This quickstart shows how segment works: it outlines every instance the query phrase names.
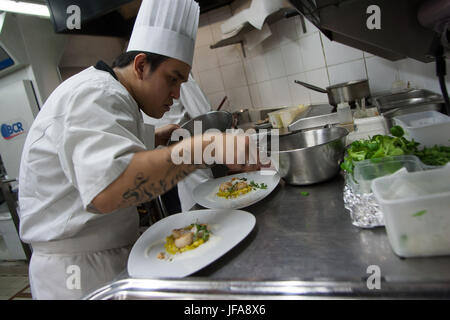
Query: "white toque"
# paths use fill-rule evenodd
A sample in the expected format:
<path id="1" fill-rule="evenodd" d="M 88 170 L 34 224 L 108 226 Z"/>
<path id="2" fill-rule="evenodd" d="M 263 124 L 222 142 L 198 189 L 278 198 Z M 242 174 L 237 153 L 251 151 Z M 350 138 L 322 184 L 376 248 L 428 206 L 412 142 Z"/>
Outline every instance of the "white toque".
<path id="1" fill-rule="evenodd" d="M 141 51 L 159 54 L 180 60 L 192 66 L 195 43 L 198 28 L 199 16 L 199 5 L 193 0 L 143 0 L 137 16 L 127 51 Z"/>

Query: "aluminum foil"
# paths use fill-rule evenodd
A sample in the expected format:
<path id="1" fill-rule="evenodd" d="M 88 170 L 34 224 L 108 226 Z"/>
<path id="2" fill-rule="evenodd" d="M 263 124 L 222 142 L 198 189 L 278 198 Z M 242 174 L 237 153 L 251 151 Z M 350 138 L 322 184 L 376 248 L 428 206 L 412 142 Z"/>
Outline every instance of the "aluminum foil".
<path id="1" fill-rule="evenodd" d="M 345 174 L 345 183 L 343 195 L 345 208 L 349 211 L 353 225 L 362 228 L 372 228 L 385 225 L 384 222 L 383 215 L 373 193 L 363 193 L 358 190 L 358 184 L 352 179 L 351 175 Z"/>

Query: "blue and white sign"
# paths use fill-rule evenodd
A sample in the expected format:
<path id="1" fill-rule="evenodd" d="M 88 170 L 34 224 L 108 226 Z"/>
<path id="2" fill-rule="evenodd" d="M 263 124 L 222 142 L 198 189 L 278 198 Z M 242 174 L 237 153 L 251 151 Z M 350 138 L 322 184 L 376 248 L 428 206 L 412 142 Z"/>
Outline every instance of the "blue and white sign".
<path id="1" fill-rule="evenodd" d="M 22 122 L 21 121 L 17 121 L 17 122 L 2 124 L 1 127 L 1 132 L 3 139 L 8 140 L 25 133 L 24 126 Z"/>

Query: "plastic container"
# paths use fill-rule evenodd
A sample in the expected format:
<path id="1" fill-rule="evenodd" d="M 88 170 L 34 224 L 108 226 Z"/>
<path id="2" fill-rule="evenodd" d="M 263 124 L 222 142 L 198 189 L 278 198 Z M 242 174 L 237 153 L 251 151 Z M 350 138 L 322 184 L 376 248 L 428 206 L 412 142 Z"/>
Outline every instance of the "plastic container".
<path id="1" fill-rule="evenodd" d="M 383 116 L 375 116 L 373 117 L 363 118 L 354 120 L 354 124 L 356 128 L 356 130 L 352 132 L 347 136 L 346 140 L 346 144 L 348 145 L 355 141 L 362 139 L 369 139 L 376 135 L 384 135 L 389 134 L 386 127 L 385 120 Z"/>
<path id="2" fill-rule="evenodd" d="M 406 155 L 402 156 L 395 156 L 376 159 L 372 159 L 355 162 L 354 171 L 354 179 L 356 183 L 357 192 L 362 193 L 372 193 L 371 185 L 372 181 L 377 178 L 392 174 L 404 167 L 409 172 L 423 171 L 425 167 L 418 157 L 410 155 Z"/>
<path id="3" fill-rule="evenodd" d="M 394 124 L 401 126 L 405 131 L 405 138 L 409 140 L 413 139 L 424 146 L 429 147 L 436 145 L 441 145 L 450 146 L 450 117 L 439 112 L 435 111 L 427 111 L 423 112 L 415 113 L 394 117 L 393 120 Z"/>
<path id="4" fill-rule="evenodd" d="M 444 168 L 384 177 L 375 179 L 372 184 L 372 189 L 384 215 L 384 220 L 389 241 L 394 252 L 401 257 L 415 257 L 445 255 L 450 255 L 450 165 Z"/>
<path id="5" fill-rule="evenodd" d="M 353 117 L 352 112 L 350 106 L 348 102 L 342 102 L 344 103 L 339 103 L 337 109 L 337 113 L 340 125 L 341 124 L 345 124 L 352 123 L 353 121 Z"/>

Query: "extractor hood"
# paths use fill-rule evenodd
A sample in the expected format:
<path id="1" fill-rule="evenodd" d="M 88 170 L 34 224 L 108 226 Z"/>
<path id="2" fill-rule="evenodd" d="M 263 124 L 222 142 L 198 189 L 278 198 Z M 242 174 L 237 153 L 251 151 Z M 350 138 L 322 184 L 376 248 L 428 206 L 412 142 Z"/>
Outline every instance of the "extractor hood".
<path id="1" fill-rule="evenodd" d="M 431 0 L 288 0 L 292 5 L 326 35 L 329 39 L 393 61 L 409 57 L 424 62 L 433 62 L 437 47 L 441 45 L 442 39 L 441 35 L 433 29 L 423 26 L 419 21 L 419 14 L 424 12 L 424 6 L 432 2 L 444 14 L 440 19 L 450 19 L 450 11 L 449 1 Z M 447 29 L 444 34 L 447 36 Z"/>
<path id="2" fill-rule="evenodd" d="M 142 0 L 45 0 L 49 9 L 54 26 L 55 32 L 59 33 L 83 35 L 96 35 L 118 37 L 127 39 L 130 37 L 138 11 L 140 7 Z M 234 0 L 196 0 L 200 7 L 201 14 L 229 4 Z M 68 8 L 74 5 L 80 9 L 81 24 L 80 28 L 71 28 L 67 23 L 71 13 L 68 13 Z"/>
<path id="3" fill-rule="evenodd" d="M 132 31 L 137 13 L 142 0 L 50 0 L 46 0 L 54 26 L 55 32 L 59 33 L 85 35 L 98 35 L 128 38 Z M 80 23 L 79 27 L 74 27 L 71 23 L 73 15 L 78 13 L 70 9 L 75 6 L 79 8 L 79 17 Z"/>

